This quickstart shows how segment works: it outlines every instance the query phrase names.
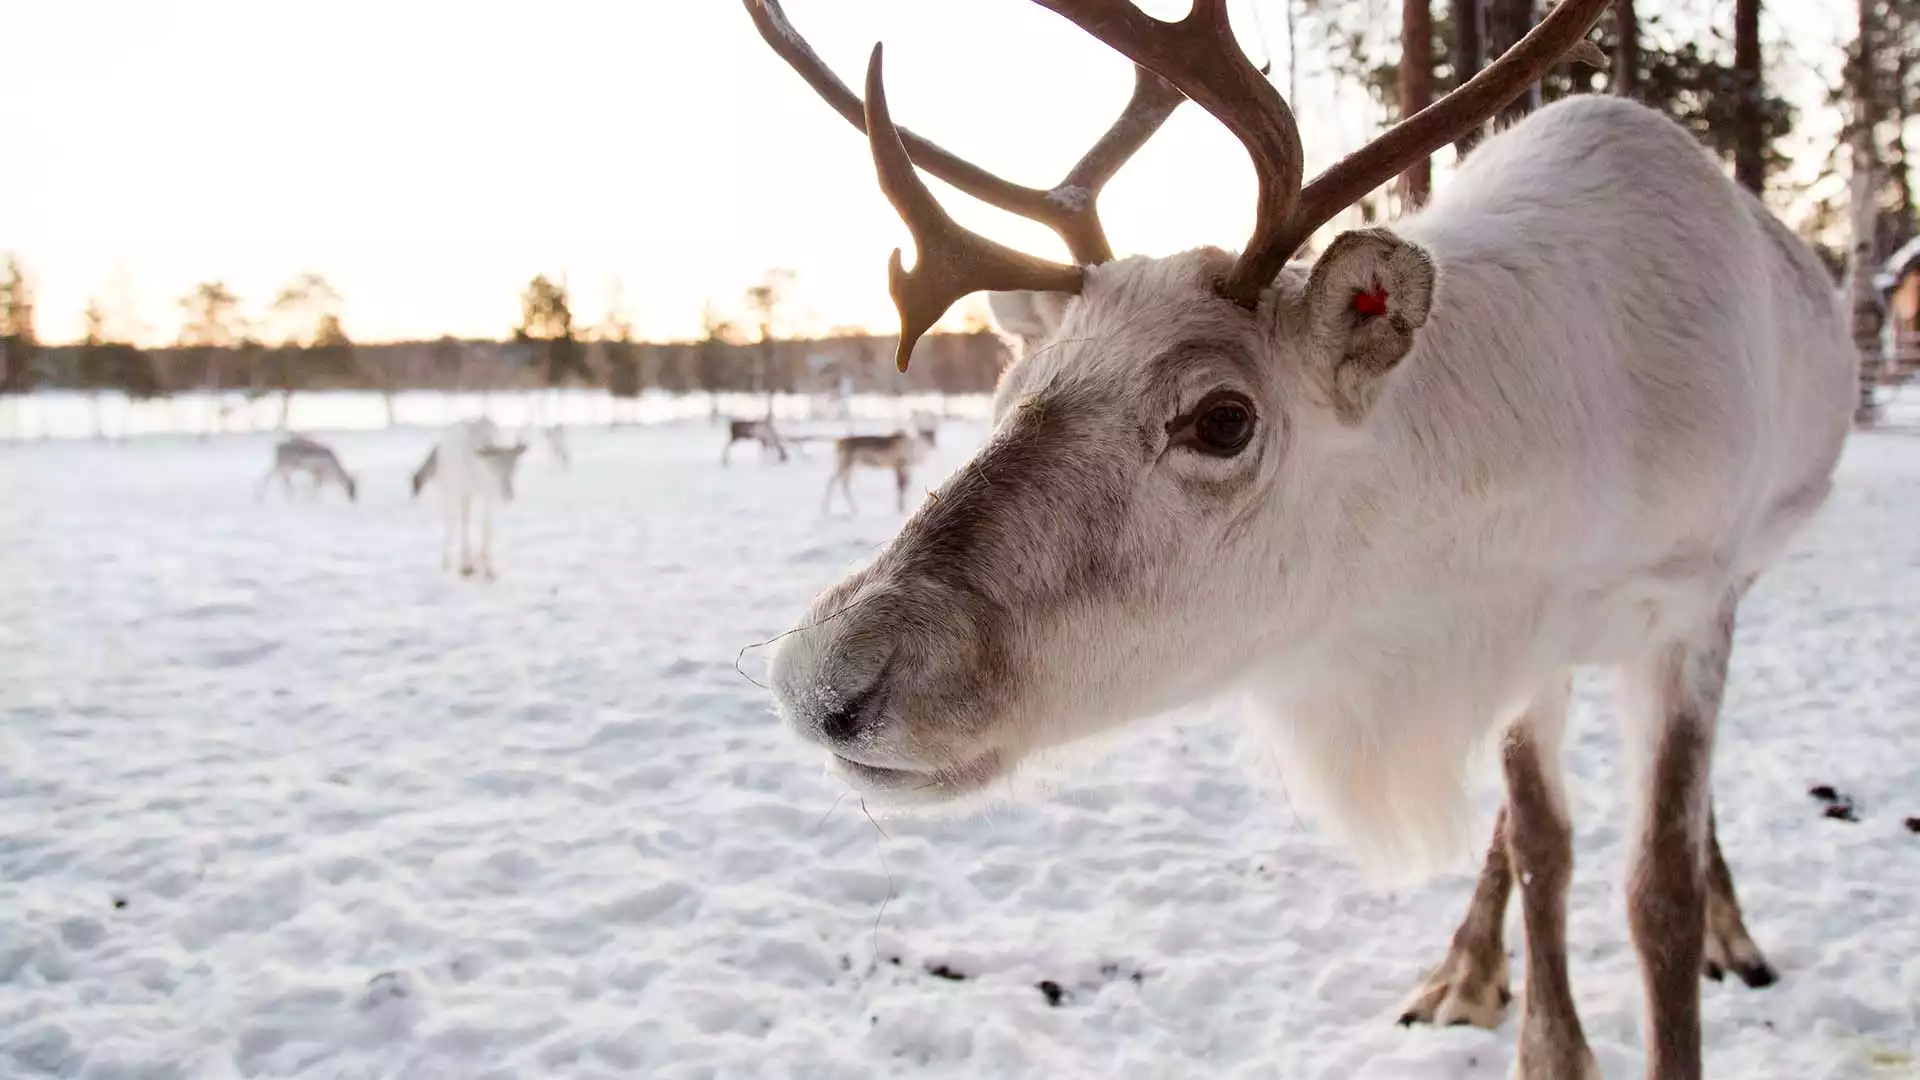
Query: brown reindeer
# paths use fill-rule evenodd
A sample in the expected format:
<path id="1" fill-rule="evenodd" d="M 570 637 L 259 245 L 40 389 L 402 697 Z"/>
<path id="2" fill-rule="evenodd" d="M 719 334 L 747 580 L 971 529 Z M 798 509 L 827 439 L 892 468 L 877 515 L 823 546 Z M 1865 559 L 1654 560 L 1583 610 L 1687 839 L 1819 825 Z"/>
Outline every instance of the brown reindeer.
<path id="1" fill-rule="evenodd" d="M 912 471 L 935 445 L 935 426 L 916 416 L 913 429 L 881 436 L 857 435 L 843 437 L 835 440 L 835 469 L 828 482 L 822 505 L 822 513 L 830 509 L 833 490 L 837 484 L 846 499 L 850 511 L 857 512 L 851 489 L 851 474 L 858 467 L 891 469 L 895 474 L 898 508 L 901 513 L 906 510 L 906 495 Z"/>
<path id="2" fill-rule="evenodd" d="M 730 463 L 731 446 L 740 441 L 753 441 L 760 444 L 763 460 L 769 450 L 776 453 L 780 462 L 789 460 L 785 442 L 779 434 L 770 417 L 762 420 L 729 419 L 729 438 L 723 451 L 722 465 Z"/>

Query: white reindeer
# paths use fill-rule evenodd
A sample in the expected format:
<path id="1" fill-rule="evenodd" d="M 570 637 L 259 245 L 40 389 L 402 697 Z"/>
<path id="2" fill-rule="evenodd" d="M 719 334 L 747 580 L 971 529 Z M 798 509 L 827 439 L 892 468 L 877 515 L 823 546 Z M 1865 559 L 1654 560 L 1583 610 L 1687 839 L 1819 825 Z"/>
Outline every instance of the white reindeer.
<path id="1" fill-rule="evenodd" d="M 993 435 L 873 562 L 823 593 L 771 659 L 779 711 L 868 801 L 943 802 L 991 788 L 1030 754 L 1181 703 L 1242 691 L 1289 753 L 1291 790 L 1376 860 L 1428 866 L 1462 839 L 1465 763 L 1479 739 L 1500 733 L 1506 801 L 1481 889 L 1444 962 L 1408 1008 L 1408 1019 L 1498 1023 L 1507 987 L 1500 914 L 1518 877 L 1527 939 L 1516 1074 L 1527 1080 L 1597 1077 L 1570 992 L 1563 926 L 1573 850 L 1559 760 L 1571 669 L 1597 663 L 1620 673 L 1626 741 L 1642 763 L 1626 908 L 1646 987 L 1647 1076 L 1659 1080 L 1701 1077 L 1700 974 L 1728 964 L 1757 984 L 1773 974 L 1745 932 L 1714 834 L 1708 769 L 1740 597 L 1828 495 L 1854 396 L 1853 356 L 1833 283 L 1811 252 L 1670 121 L 1629 101 L 1579 94 L 1485 141 L 1427 208 L 1386 228 L 1341 233 L 1310 262 L 1287 260 L 1329 218 L 1510 101 L 1581 40 L 1608 0 L 1563 0 L 1523 41 L 1451 95 L 1302 186 L 1298 135 L 1287 106 L 1234 45 L 1222 0 L 1197 0 L 1181 23 L 1154 20 L 1124 0 L 1042 0 L 1142 66 L 1128 113 L 1052 192 L 1001 182 L 891 124 L 874 49 L 863 115 L 882 185 L 916 237 L 916 268 L 891 267 L 903 324 L 900 357 L 958 296 L 998 289 L 997 315 L 1026 346 L 997 389 Z M 1239 256 L 1203 248 L 1164 258 L 1112 259 L 1093 208 L 1100 187 L 1181 100 L 1200 102 L 1249 146 L 1262 192 L 1254 235 Z M 1059 231 L 1078 265 L 1055 265 L 976 238 L 945 217 L 913 166 Z M 852 117 L 856 100 L 809 51 L 772 0 L 745 0 L 765 39 Z"/>
<path id="2" fill-rule="evenodd" d="M 463 577 L 477 573 L 488 580 L 496 576 L 491 557 L 491 521 L 493 504 L 513 500 L 513 473 L 527 447 L 524 441 L 502 446 L 497 427 L 488 418 L 477 418 L 452 425 L 412 476 L 412 493 L 416 498 L 429 481 L 439 481 L 445 515 L 441 569 L 452 569 L 456 534 L 458 539 L 458 570 Z M 476 563 L 469 540 L 469 522 L 478 508 L 479 553 Z"/>
<path id="3" fill-rule="evenodd" d="M 851 488 L 851 476 L 857 467 L 891 469 L 895 475 L 898 509 L 903 513 L 906 508 L 906 495 L 912 471 L 935 445 L 934 429 L 917 418 L 912 431 L 899 431 L 886 435 L 852 435 L 835 439 L 835 469 L 830 477 L 823 497 L 822 512 L 830 510 L 833 492 L 836 486 L 841 490 L 851 512 L 857 512 Z"/>
<path id="4" fill-rule="evenodd" d="M 310 479 L 309 499 L 317 499 L 322 486 L 331 483 L 339 485 L 350 501 L 357 501 L 357 486 L 354 478 L 344 468 L 333 450 L 316 440 L 303 436 L 292 436 L 275 445 L 273 465 L 256 488 L 256 501 L 263 497 L 266 490 L 276 478 L 280 481 L 284 492 L 290 497 L 293 493 L 292 476 L 296 473 L 305 473 Z"/>

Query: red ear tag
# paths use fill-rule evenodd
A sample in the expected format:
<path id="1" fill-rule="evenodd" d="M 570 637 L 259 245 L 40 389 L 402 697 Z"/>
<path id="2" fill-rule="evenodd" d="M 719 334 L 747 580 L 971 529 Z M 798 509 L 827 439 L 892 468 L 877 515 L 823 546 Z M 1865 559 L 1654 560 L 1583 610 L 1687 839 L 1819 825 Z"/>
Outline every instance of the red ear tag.
<path id="1" fill-rule="evenodd" d="M 1376 285 L 1371 291 L 1356 292 L 1352 302 L 1352 308 L 1356 313 L 1367 316 L 1381 316 L 1387 314 L 1388 304 L 1388 294 L 1384 287 Z"/>

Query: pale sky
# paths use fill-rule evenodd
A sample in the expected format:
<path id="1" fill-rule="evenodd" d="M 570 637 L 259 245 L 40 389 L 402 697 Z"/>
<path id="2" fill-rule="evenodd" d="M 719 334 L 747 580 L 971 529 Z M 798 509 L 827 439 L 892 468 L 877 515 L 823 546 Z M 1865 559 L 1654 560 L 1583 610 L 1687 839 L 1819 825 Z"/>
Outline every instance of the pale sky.
<path id="1" fill-rule="evenodd" d="M 50 342 L 76 339 L 87 298 L 131 291 L 146 342 L 172 341 L 180 321 L 175 301 L 198 281 L 223 278 L 254 317 L 297 272 L 318 271 L 345 297 L 345 328 L 356 340 L 505 335 L 518 318 L 517 293 L 535 272 L 567 277 L 581 324 L 601 320 L 606 282 L 618 276 L 642 338 L 693 337 L 710 296 L 730 309 L 768 267 L 795 269 L 795 329 L 895 325 L 884 282 L 887 252 L 910 242 L 876 188 L 864 142 L 764 45 L 736 0 L 0 0 L 0 252 L 17 251 L 37 285 L 39 334 Z M 1116 114 L 1132 85 L 1129 63 L 1031 0 L 787 0 L 787 14 L 843 78 L 857 87 L 871 43 L 884 39 L 895 119 L 1010 179 L 1042 187 L 1055 181 Z M 1101 207 L 1118 252 L 1163 254 L 1206 242 L 1237 249 L 1252 224 L 1254 182 L 1243 149 L 1203 111 L 1189 103 L 1110 185 Z M 1839 119 L 1814 98 L 1837 75 L 1848 6 L 1828 0 L 1769 0 L 1766 38 L 1789 41 L 1801 66 L 1802 127 L 1809 145 L 1830 150 Z M 1380 121 L 1360 89 L 1319 78 L 1320 59 L 1303 55 L 1299 113 L 1311 175 L 1372 132 Z M 1053 235 L 936 186 L 961 222 L 1040 254 L 1065 256 Z M 1275 50 L 1275 82 L 1286 86 L 1281 0 L 1237 0 L 1233 15 L 1250 54 Z M 1174 18 L 1186 0 L 1142 0 L 1149 12 Z M 1397 4 L 1380 0 L 1383 31 L 1397 28 Z"/>

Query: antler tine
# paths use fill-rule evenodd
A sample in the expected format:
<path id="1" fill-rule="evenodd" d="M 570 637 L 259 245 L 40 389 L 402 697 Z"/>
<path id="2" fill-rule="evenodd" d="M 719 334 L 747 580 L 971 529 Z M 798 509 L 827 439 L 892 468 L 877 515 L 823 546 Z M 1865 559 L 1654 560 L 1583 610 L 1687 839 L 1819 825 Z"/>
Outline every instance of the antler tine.
<path id="1" fill-rule="evenodd" d="M 1221 286 L 1221 293 L 1248 308 L 1256 305 L 1260 293 L 1285 261 L 1286 253 L 1274 254 L 1274 238 L 1284 232 L 1300 194 L 1303 167 L 1300 137 L 1292 112 L 1273 86 L 1240 50 L 1229 24 L 1225 0 L 1195 0 L 1186 18 L 1170 23 L 1149 16 L 1127 0 L 1037 0 L 1141 66 L 1155 72 L 1222 122 L 1246 146 L 1256 171 L 1259 189 L 1254 236 Z"/>
<path id="2" fill-rule="evenodd" d="M 1077 263 L 1102 263 L 1114 257 L 1095 208 L 1096 197 L 1107 180 L 1155 133 L 1184 98 L 1173 85 L 1144 69 L 1137 69 L 1135 89 L 1123 113 L 1055 188 L 1041 189 L 1012 183 L 905 129 L 898 134 L 915 164 L 972 197 L 1046 225 L 1064 240 Z M 837 112 L 864 133 L 869 131 L 862 102 L 824 63 L 787 20 L 778 0 L 743 0 L 762 38 Z"/>
<path id="3" fill-rule="evenodd" d="M 1060 222 L 1047 221 L 1064 239 L 1077 262 L 1086 265 L 1109 261 L 1114 257 L 1097 213 L 1097 197 L 1107 181 L 1151 138 L 1186 97 L 1172 83 L 1136 63 L 1134 90 L 1122 113 L 1054 188 L 1044 194 L 1050 206 L 1065 204 L 1075 209 L 1062 213 Z"/>
<path id="4" fill-rule="evenodd" d="M 1598 48 L 1582 48 L 1589 30 L 1610 5 L 1611 0 L 1561 0 L 1543 20 L 1511 48 L 1459 88 L 1399 124 L 1324 172 L 1308 185 L 1288 227 L 1273 241 L 1282 263 L 1331 218 L 1420 159 L 1426 157 L 1498 111 L 1568 56 L 1591 63 Z"/>
<path id="5" fill-rule="evenodd" d="M 904 221 L 914 239 L 917 254 L 913 271 L 904 270 L 900 249 L 894 249 L 889 262 L 890 289 L 903 322 L 896 354 L 898 370 L 906 372 L 914 345 L 958 299 L 978 290 L 1031 290 L 1077 292 L 1081 284 L 1081 270 L 1018 252 L 962 228 L 946 214 L 916 172 L 899 130 L 892 124 L 882 81 L 882 46 L 876 43 L 870 56 L 866 84 L 865 124 L 881 188 Z"/>

